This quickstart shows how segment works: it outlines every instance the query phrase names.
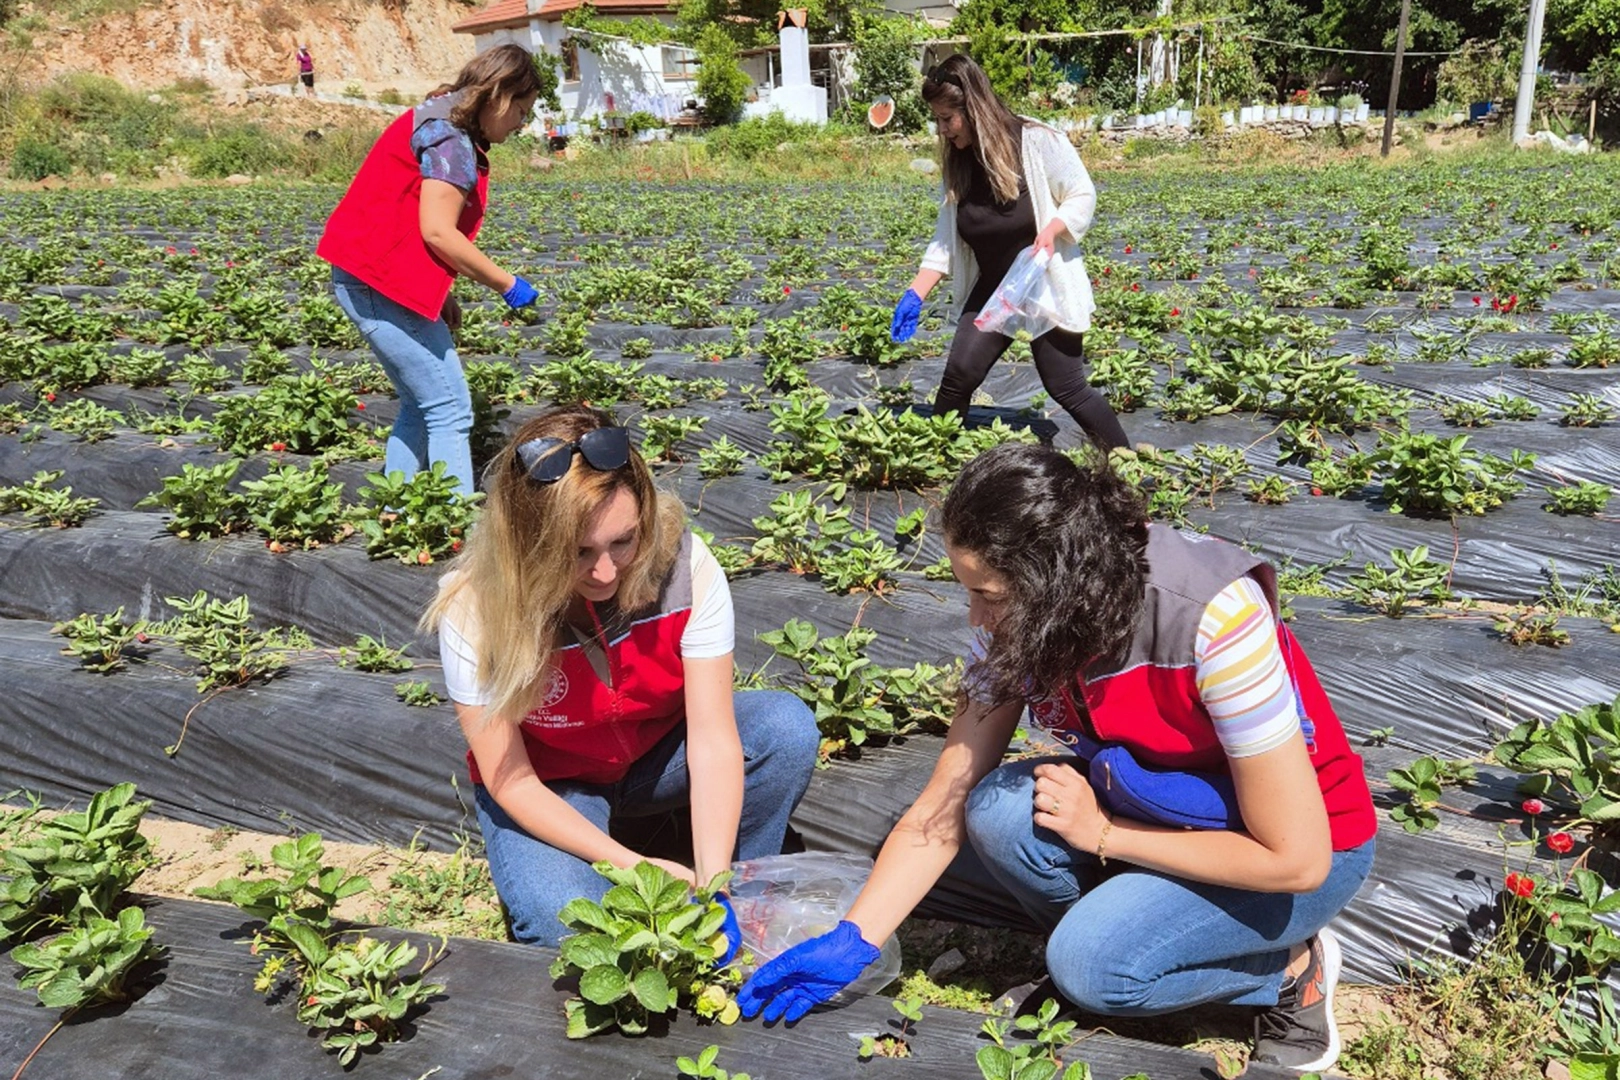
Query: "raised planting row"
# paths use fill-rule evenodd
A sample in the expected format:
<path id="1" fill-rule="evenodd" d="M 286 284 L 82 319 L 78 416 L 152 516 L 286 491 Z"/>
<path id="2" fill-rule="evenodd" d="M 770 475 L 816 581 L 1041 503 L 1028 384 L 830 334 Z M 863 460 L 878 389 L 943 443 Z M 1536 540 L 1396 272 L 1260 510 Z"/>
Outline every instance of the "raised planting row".
<path id="1" fill-rule="evenodd" d="M 1620 208 L 1612 163 L 1501 166 L 1100 178 L 1101 212 L 1086 245 L 1099 303 L 1087 357 L 1138 449 L 1118 461 L 1149 494 L 1155 516 L 1250 545 L 1278 563 L 1296 630 L 1366 759 L 1386 817 L 1375 876 L 1344 922 L 1350 973 L 1390 981 L 1430 947 L 1467 956 L 1503 912 L 1584 926 L 1598 902 L 1563 854 L 1608 877 L 1604 714 L 1581 711 L 1620 694 L 1620 536 L 1609 496 L 1620 480 L 1620 352 L 1612 319 L 1620 258 L 1609 230 Z M 394 410 L 386 379 L 333 304 L 312 246 L 335 190 L 51 194 L 0 199 L 0 217 L 19 241 L 0 254 L 0 543 L 5 782 L 76 802 L 118 780 L 135 779 L 165 814 L 216 825 L 315 828 L 332 837 L 451 844 L 463 822 L 462 745 L 415 619 L 477 512 L 429 475 L 410 486 L 381 474 L 381 441 Z M 927 775 L 967 639 L 966 612 L 930 514 L 963 461 L 998 441 L 1045 438 L 1081 454 L 1074 424 L 1047 403 L 1021 344 L 990 375 L 966 426 L 928 411 L 949 329 L 937 304 L 910 345 L 888 341 L 889 312 L 933 227 L 932 190 L 921 182 L 863 187 L 502 187 L 483 242 L 545 291 L 535 315 L 516 320 L 472 288 L 460 342 L 477 403 L 477 458 L 548 403 L 592 401 L 629 423 L 663 483 L 679 493 L 727 568 L 737 606 L 739 677 L 793 687 L 815 706 L 828 758 L 794 824 L 812 849 L 870 852 Z M 994 923 L 1017 918 L 964 866 L 931 897 L 929 912 Z M 1536 747 L 1491 753 L 1522 723 L 1550 724 L 1575 767 Z M 753 1033 L 723 1038 L 718 1068 L 762 1069 Z M 1572 965 L 1600 975 L 1608 960 L 1548 934 Z M 1543 813 L 1522 810 L 1521 773 L 1535 778 Z"/>

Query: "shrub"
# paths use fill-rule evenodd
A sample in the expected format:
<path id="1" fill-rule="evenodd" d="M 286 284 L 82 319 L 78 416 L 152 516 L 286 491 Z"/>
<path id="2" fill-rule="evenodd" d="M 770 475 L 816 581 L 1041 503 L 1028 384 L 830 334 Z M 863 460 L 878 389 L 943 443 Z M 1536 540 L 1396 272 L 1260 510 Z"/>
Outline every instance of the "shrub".
<path id="1" fill-rule="evenodd" d="M 859 19 L 855 36 L 856 51 L 854 60 L 856 83 L 851 94 L 853 102 L 863 107 L 881 95 L 888 95 L 895 102 L 895 114 L 888 130 L 907 132 L 921 130 L 929 112 L 921 99 L 919 73 L 916 68 L 916 41 L 919 36 L 915 23 L 905 18 Z"/>
<path id="2" fill-rule="evenodd" d="M 749 77 L 740 67 L 738 46 L 717 24 L 705 28 L 697 39 L 696 46 L 700 64 L 696 85 L 697 94 L 703 99 L 703 114 L 710 123 L 720 124 L 731 122 L 741 110 L 750 85 Z"/>
<path id="3" fill-rule="evenodd" d="M 256 174 L 276 169 L 288 160 L 288 150 L 280 139 L 262 128 L 246 125 L 214 134 L 196 146 L 191 155 L 191 170 L 194 176 L 206 178 L 222 178 L 235 174 Z"/>
<path id="4" fill-rule="evenodd" d="M 19 140 L 13 152 L 10 168 L 11 179 L 38 181 L 52 175 L 65 176 L 72 172 L 72 162 L 66 150 L 54 142 L 30 136 Z"/>
<path id="5" fill-rule="evenodd" d="M 710 154 L 721 157 L 746 161 L 771 152 L 781 144 L 817 139 L 821 132 L 818 124 L 792 122 L 776 111 L 761 118 L 751 118 L 710 132 L 705 142 Z"/>

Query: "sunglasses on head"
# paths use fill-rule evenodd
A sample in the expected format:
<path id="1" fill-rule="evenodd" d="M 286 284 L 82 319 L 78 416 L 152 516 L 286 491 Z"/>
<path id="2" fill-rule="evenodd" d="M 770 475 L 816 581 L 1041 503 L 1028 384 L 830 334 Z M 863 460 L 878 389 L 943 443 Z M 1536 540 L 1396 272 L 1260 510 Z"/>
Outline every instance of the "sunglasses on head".
<path id="1" fill-rule="evenodd" d="M 569 472 L 574 454 L 578 453 L 590 467 L 598 471 L 613 471 L 627 464 L 630 454 L 630 443 L 627 430 L 622 427 L 604 427 L 587 432 L 576 441 L 566 441 L 554 438 L 536 438 L 521 444 L 516 448 L 516 460 L 532 481 L 542 484 L 551 484 L 561 479 Z"/>
<path id="2" fill-rule="evenodd" d="M 924 77 L 926 81 L 933 82 L 937 84 L 949 84 L 960 90 L 965 90 L 957 74 L 943 69 L 943 65 L 936 65 L 931 67 Z"/>

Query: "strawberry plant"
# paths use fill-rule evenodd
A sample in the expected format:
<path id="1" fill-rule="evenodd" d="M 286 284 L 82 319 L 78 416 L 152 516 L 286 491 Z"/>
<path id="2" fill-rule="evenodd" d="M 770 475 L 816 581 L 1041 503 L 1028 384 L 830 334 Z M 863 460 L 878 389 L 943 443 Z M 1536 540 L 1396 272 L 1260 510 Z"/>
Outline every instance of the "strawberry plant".
<path id="1" fill-rule="evenodd" d="M 552 361 L 537 369 L 532 376 L 531 393 L 537 399 L 560 405 L 587 403 L 599 408 L 608 408 L 635 397 L 637 379 L 642 366 L 638 363 L 617 364 L 596 360 L 587 353 L 567 359 Z"/>
<path id="2" fill-rule="evenodd" d="M 559 311 L 546 323 L 540 342 L 541 349 L 549 355 L 560 357 L 577 357 L 584 352 L 590 325 L 589 318 L 583 311 Z"/>
<path id="3" fill-rule="evenodd" d="M 1597 427 L 1616 418 L 1617 414 L 1616 409 L 1605 401 L 1599 394 L 1573 393 L 1566 404 L 1560 408 L 1560 424 L 1564 426 L 1586 428 Z"/>
<path id="4" fill-rule="evenodd" d="M 132 906 L 119 911 L 113 919 L 91 914 L 79 925 L 45 941 L 19 945 L 11 952 L 11 960 L 26 970 L 18 985 L 23 988 L 35 988 L 42 1004 L 51 1008 L 84 1009 L 107 1003 L 124 1001 L 129 997 L 126 984 L 133 970 L 142 962 L 156 957 L 162 949 L 151 940 L 153 931 L 145 926 L 143 910 Z"/>
<path id="5" fill-rule="evenodd" d="M 678 443 L 700 432 L 708 420 L 704 417 L 643 415 L 641 419 L 642 435 L 642 452 L 650 460 L 659 462 L 681 460 L 675 449 Z"/>
<path id="6" fill-rule="evenodd" d="M 401 650 L 387 646 L 385 641 L 380 641 L 368 635 L 360 635 L 352 648 L 346 647 L 339 648 L 338 659 L 339 666 L 347 666 L 351 661 L 358 671 L 379 673 L 399 673 L 411 670 L 415 664 Z"/>
<path id="7" fill-rule="evenodd" d="M 1116 412 L 1132 412 L 1146 401 L 1154 389 L 1154 375 L 1150 364 L 1138 349 L 1121 351 L 1113 350 L 1101 351 L 1095 355 L 1089 379 L 1093 385 L 1101 389 Z M 1166 396 L 1171 396 L 1176 392 L 1167 387 Z"/>
<path id="8" fill-rule="evenodd" d="M 1441 603 L 1452 596 L 1448 585 L 1450 570 L 1444 564 L 1428 559 L 1428 547 L 1420 545 L 1408 551 L 1394 549 L 1389 553 L 1394 566 L 1387 568 L 1372 562 L 1367 563 L 1362 574 L 1352 575 L 1348 581 L 1354 601 L 1391 618 L 1400 618 L 1409 605 L 1428 602 Z"/>
<path id="9" fill-rule="evenodd" d="M 1381 435 L 1378 448 L 1369 456 L 1383 484 L 1383 494 L 1392 512 L 1482 514 L 1506 501 L 1524 486 L 1513 476 L 1534 463 L 1534 456 L 1515 449 L 1508 460 L 1467 449 L 1468 435 L 1444 437 L 1418 432 L 1405 431 Z"/>
<path id="10" fill-rule="evenodd" d="M 1547 724 L 1535 719 L 1520 723 L 1497 745 L 1492 754 L 1499 763 L 1526 775 L 1519 788 L 1523 793 L 1543 799 L 1555 799 L 1572 807 L 1578 818 L 1609 832 L 1620 819 L 1620 697 L 1610 703 L 1591 704 L 1573 713 L 1563 713 Z"/>
<path id="11" fill-rule="evenodd" d="M 946 670 L 921 662 L 907 669 L 885 669 L 872 664 L 864 651 L 877 636 L 875 631 L 857 626 L 842 635 L 822 638 L 810 622 L 791 620 L 781 629 L 760 634 L 760 640 L 799 668 L 800 678 L 786 687 L 812 707 L 824 741 L 824 752 L 836 751 L 847 745 L 862 746 L 871 738 L 905 734 L 920 728 L 947 725 L 955 710 L 955 681 Z"/>
<path id="12" fill-rule="evenodd" d="M 365 936 L 352 940 L 329 941 L 306 924 L 294 924 L 288 931 L 305 969 L 299 993 L 298 1021 L 323 1034 L 322 1046 L 337 1053 L 340 1066 L 350 1066 L 362 1051 L 379 1043 L 395 1041 L 401 1036 L 400 1026 L 411 1011 L 423 1007 L 428 999 L 444 991 L 444 985 L 424 982 L 425 972 L 438 957 L 432 958 L 419 972 L 406 971 L 419 954 L 415 946 L 403 941 L 390 946 Z"/>
<path id="13" fill-rule="evenodd" d="M 212 429 L 222 451 L 245 456 L 279 443 L 286 452 L 309 454 L 330 450 L 362 452 L 372 447 L 369 436 L 351 423 L 359 404 L 353 392 L 313 373 L 276 378 L 256 393 L 230 397 L 215 415 Z"/>
<path id="14" fill-rule="evenodd" d="M 257 385 L 266 385 L 278 378 L 292 374 L 293 368 L 291 361 L 276 345 L 266 341 L 260 341 L 251 349 L 242 366 L 242 379 L 245 383 Z"/>
<path id="15" fill-rule="evenodd" d="M 1407 801 L 1397 805 L 1391 811 L 1391 818 L 1402 826 L 1406 832 L 1415 834 L 1438 827 L 1439 819 L 1434 809 L 1439 804 L 1443 787 L 1473 783 L 1476 778 L 1476 770 L 1470 763 L 1458 760 L 1444 760 L 1431 755 L 1419 758 L 1409 766 L 1393 770 L 1387 775 L 1391 786 L 1406 795 Z"/>
<path id="16" fill-rule="evenodd" d="M 1620 363 L 1620 335 L 1607 325 L 1602 325 L 1574 339 L 1565 358 L 1567 365 L 1577 368 L 1605 368 Z"/>
<path id="17" fill-rule="evenodd" d="M 316 461 L 307 470 L 291 465 L 273 467 L 259 480 L 242 483 L 242 505 L 249 520 L 266 539 L 271 550 L 279 552 L 295 545 L 307 549 L 342 539 L 354 530 L 344 519 L 341 485 L 330 481 L 326 466 Z"/>
<path id="18" fill-rule="evenodd" d="M 418 707 L 435 707 L 444 703 L 445 699 L 432 690 L 431 686 L 426 680 L 397 683 L 394 688 L 397 698 L 407 706 Z"/>
<path id="19" fill-rule="evenodd" d="M 1062 1067 L 1061 1080 L 1091 1080 L 1092 1072 L 1084 1062 L 1073 1062 L 1063 1069 L 1060 1055 L 1076 1041 L 1075 1031 L 1078 1025 L 1075 1021 L 1057 1019 L 1059 1006 L 1056 1000 L 1050 999 L 1041 1005 L 1037 1013 L 1017 1017 L 1010 1021 L 1000 1016 L 992 1016 L 983 1023 L 981 1030 L 992 1042 L 976 1051 L 975 1059 L 984 1080 L 1054 1080 Z M 1015 1033 L 1025 1038 L 1014 1038 Z"/>
<path id="20" fill-rule="evenodd" d="M 649 358 L 655 349 L 653 343 L 649 338 L 639 337 L 626 340 L 621 344 L 620 349 L 621 356 L 627 360 L 643 360 Z"/>
<path id="21" fill-rule="evenodd" d="M 447 475 L 444 462 L 434 462 L 430 468 L 420 471 L 407 480 L 401 471 L 367 473 L 368 486 L 359 489 L 362 502 L 355 510 L 356 525 L 366 538 L 368 553 L 372 559 L 393 558 L 411 565 L 425 565 L 459 551 L 483 496 L 480 492 L 468 497 L 460 494 L 456 481 Z"/>
<path id="22" fill-rule="evenodd" d="M 1540 409 L 1527 398 L 1499 393 L 1486 398 L 1486 403 L 1492 408 L 1494 418 L 1512 421 L 1526 421 L 1535 419 L 1539 415 Z"/>
<path id="23" fill-rule="evenodd" d="M 233 374 L 230 369 L 206 356 L 198 354 L 187 354 L 177 366 L 178 377 L 189 385 L 194 394 L 209 394 L 228 389 L 232 383 Z"/>
<path id="24" fill-rule="evenodd" d="M 244 685 L 257 679 L 272 677 L 286 668 L 288 660 L 285 650 L 289 640 L 283 633 L 258 631 L 252 628 L 248 598 L 244 595 L 229 601 L 219 601 L 200 589 L 192 598 L 168 597 L 164 602 L 179 613 L 175 618 L 154 627 L 155 632 L 172 639 L 181 650 L 198 663 L 197 692 Z"/>
<path id="25" fill-rule="evenodd" d="M 211 539 L 226 535 L 248 524 L 244 499 L 228 488 L 240 465 L 239 461 L 231 460 L 206 468 L 184 462 L 180 476 L 164 477 L 162 489 L 147 496 L 136 503 L 136 507 L 159 506 L 171 511 L 165 528 L 183 539 Z"/>
<path id="26" fill-rule="evenodd" d="M 5 850 L 0 869 L 0 942 L 27 937 L 43 927 L 82 925 L 90 917 L 109 918 L 115 916 L 122 893 L 153 863 L 148 840 L 139 833 L 139 823 L 151 802 L 134 800 L 135 785 L 124 782 L 93 796 L 84 810 L 41 820 L 31 831 Z"/>
<path id="27" fill-rule="evenodd" d="M 1281 505 L 1290 501 L 1294 490 L 1294 484 L 1278 475 L 1270 475 L 1260 480 L 1250 481 L 1245 491 L 1245 499 L 1264 505 Z"/>
<path id="28" fill-rule="evenodd" d="M 123 668 L 128 660 L 123 651 L 133 643 L 146 641 L 146 620 L 138 620 L 131 625 L 124 622 L 124 609 L 121 605 L 113 613 L 102 616 L 81 614 L 73 619 L 56 623 L 51 632 L 67 638 L 68 646 L 63 653 L 77 658 L 83 668 L 92 672 L 105 673 Z"/>
<path id="29" fill-rule="evenodd" d="M 875 1057 L 898 1059 L 911 1057 L 911 1051 L 908 1036 L 915 1033 L 912 1025 L 920 1022 L 922 1017 L 921 1001 L 914 997 L 896 999 L 891 1003 L 900 1020 L 891 1022 L 897 1031 L 862 1035 L 857 1054 L 862 1061 Z"/>
<path id="30" fill-rule="evenodd" d="M 1571 639 L 1569 633 L 1559 628 L 1559 616 L 1554 613 L 1540 611 L 1532 607 L 1520 605 L 1497 616 L 1493 624 L 1495 631 L 1508 643 L 1516 646 L 1539 645 L 1556 648 L 1567 645 Z"/>
<path id="31" fill-rule="evenodd" d="M 818 560 L 818 573 L 824 587 L 835 593 L 867 592 L 882 595 L 892 590 L 897 584 L 894 574 L 903 566 L 899 554 L 872 530 L 856 530 L 844 537 L 845 546 L 838 550 L 822 552 Z"/>
<path id="32" fill-rule="evenodd" d="M 900 363 L 912 355 L 913 349 L 909 343 L 903 344 L 894 342 L 891 336 L 891 312 L 886 306 L 870 305 L 853 314 L 841 325 L 842 329 L 835 346 L 837 352 L 863 362 L 879 366 L 888 366 Z"/>
<path id="33" fill-rule="evenodd" d="M 125 355 L 113 357 L 110 375 L 112 380 L 134 387 L 162 386 L 168 382 L 169 368 L 166 355 L 156 350 L 133 346 Z"/>
<path id="34" fill-rule="evenodd" d="M 700 1052 L 696 1059 L 683 1056 L 677 1057 L 676 1066 L 681 1076 L 696 1078 L 700 1080 L 751 1080 L 748 1073 L 730 1072 L 716 1064 L 720 1048 L 715 1045 L 710 1045 Z"/>
<path id="35" fill-rule="evenodd" d="M 1607 485 L 1589 481 L 1579 481 L 1575 483 L 1546 489 L 1551 501 L 1543 505 L 1546 510 L 1562 515 L 1574 515 L 1595 516 L 1602 513 L 1612 496 L 1612 489 Z"/>
<path id="36" fill-rule="evenodd" d="M 614 1027 L 626 1035 L 645 1035 L 654 1021 L 685 1005 L 725 1024 L 735 1023 L 740 1014 L 732 994 L 742 978 L 737 969 L 716 970 L 715 961 L 727 948 L 720 931 L 725 912 L 712 895 L 725 884 L 730 872 L 722 873 L 694 895 L 689 885 L 647 861 L 625 870 L 600 861 L 593 867 L 613 884 L 599 903 L 581 897 L 567 903 L 558 918 L 575 932 L 561 942 L 559 955 L 550 968 L 552 978 L 577 978 L 579 995 L 566 1003 L 568 1038 L 583 1038 Z"/>
<path id="37" fill-rule="evenodd" d="M 1439 407 L 1438 412 L 1445 421 L 1455 426 L 1472 428 L 1491 425 L 1495 412 L 1487 402 L 1459 399 L 1446 402 Z"/>
<path id="38" fill-rule="evenodd" d="M 13 487 L 0 488 L 0 513 L 21 512 L 38 524 L 59 528 L 77 527 L 96 511 L 100 504 L 100 499 L 73 496 L 71 486 L 52 487 L 63 475 L 61 470 L 37 472 L 29 482 Z"/>
<path id="39" fill-rule="evenodd" d="M 698 470 L 700 475 L 706 478 L 715 478 L 739 474 L 747 458 L 747 453 L 742 448 L 731 442 L 727 436 L 722 435 L 700 452 L 698 458 Z"/>
<path id="40" fill-rule="evenodd" d="M 426 969 L 410 974 L 405 970 L 418 954 L 414 946 L 403 942 L 391 947 L 362 936 L 350 942 L 334 926 L 333 909 L 340 901 L 371 889 L 368 879 L 324 864 L 324 845 L 319 833 L 308 833 L 272 847 L 271 860 L 282 875 L 251 879 L 232 878 L 194 890 L 199 897 L 231 903 L 264 924 L 253 933 L 252 952 L 265 957 L 254 988 L 271 995 L 289 975 L 297 988 L 298 1020 L 325 1034 L 322 1046 L 337 1051 L 344 1066 L 369 1046 L 397 1039 L 401 1020 L 444 987 L 421 981 Z"/>
<path id="41" fill-rule="evenodd" d="M 804 366 L 826 355 L 825 346 L 813 336 L 813 328 L 803 316 L 796 315 L 788 318 L 764 321 L 759 351 L 765 357 L 764 378 L 768 387 L 780 391 L 797 389 L 810 385 Z"/>

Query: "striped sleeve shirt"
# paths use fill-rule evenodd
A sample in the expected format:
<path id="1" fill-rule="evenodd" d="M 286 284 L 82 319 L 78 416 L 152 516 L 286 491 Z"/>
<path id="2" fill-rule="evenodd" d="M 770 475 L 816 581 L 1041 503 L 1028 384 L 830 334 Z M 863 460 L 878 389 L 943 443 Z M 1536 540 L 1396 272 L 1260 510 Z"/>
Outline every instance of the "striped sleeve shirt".
<path id="1" fill-rule="evenodd" d="M 1233 758 L 1257 755 L 1285 744 L 1301 726 L 1297 701 L 1278 643 L 1274 616 L 1262 589 L 1247 575 L 1227 586 L 1208 604 L 1200 622 L 1195 650 L 1197 684 L 1200 697 L 1214 724 L 1219 739 L 1227 755 Z"/>

